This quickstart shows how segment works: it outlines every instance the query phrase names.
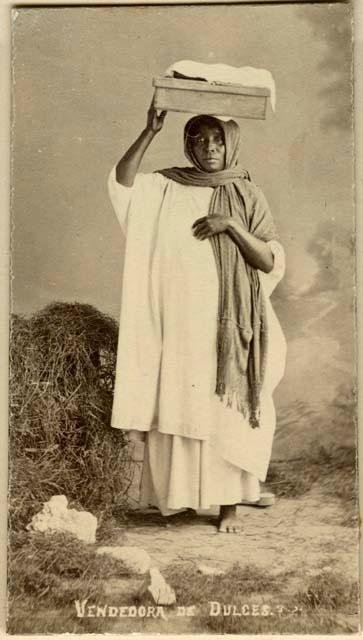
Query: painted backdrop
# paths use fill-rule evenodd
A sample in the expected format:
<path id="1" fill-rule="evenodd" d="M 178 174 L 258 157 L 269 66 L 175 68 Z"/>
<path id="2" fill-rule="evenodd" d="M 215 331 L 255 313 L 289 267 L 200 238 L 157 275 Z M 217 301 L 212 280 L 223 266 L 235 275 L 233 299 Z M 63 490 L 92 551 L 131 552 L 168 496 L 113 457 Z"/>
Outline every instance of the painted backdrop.
<path id="1" fill-rule="evenodd" d="M 274 214 L 287 257 L 287 276 L 274 295 L 274 305 L 288 340 L 289 349 L 286 375 L 276 394 L 279 422 L 274 451 L 275 458 L 301 456 L 306 448 L 353 443 L 352 388 L 354 363 L 353 280 L 354 276 L 351 99 L 351 19 L 349 6 L 340 3 L 332 5 L 218 6 L 172 6 L 18 9 L 13 26 L 13 288 L 12 307 L 14 312 L 27 315 L 55 300 L 87 302 L 118 318 L 120 304 L 123 240 L 107 195 L 106 180 L 111 167 L 143 128 L 152 93 L 151 80 L 175 61 L 183 59 L 265 68 L 272 72 L 277 86 L 277 113 L 269 112 L 266 121 L 240 120 L 243 142 L 241 161 L 264 191 Z M 148 151 L 141 170 L 147 171 L 183 162 L 182 129 L 188 115 L 169 113 L 164 128 Z"/>

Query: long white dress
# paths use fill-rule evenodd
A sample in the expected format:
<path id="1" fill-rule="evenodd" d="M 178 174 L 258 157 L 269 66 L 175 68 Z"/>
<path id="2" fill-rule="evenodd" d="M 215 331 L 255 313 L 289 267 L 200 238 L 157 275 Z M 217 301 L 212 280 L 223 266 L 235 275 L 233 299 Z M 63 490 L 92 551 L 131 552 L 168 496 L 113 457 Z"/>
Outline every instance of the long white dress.
<path id="1" fill-rule="evenodd" d="M 284 273 L 284 252 L 277 240 L 269 243 L 274 256 L 274 269 L 268 274 L 258 272 L 266 300 L 269 341 L 266 375 L 261 395 L 261 411 L 260 428 L 252 429 L 248 421 L 233 407 L 228 409 L 215 393 L 216 371 L 216 338 L 219 284 L 214 255 L 210 241 L 198 241 L 193 235 L 191 227 L 195 220 L 208 214 L 212 188 L 185 186 L 168 179 L 160 174 L 138 174 L 133 187 L 127 188 L 116 182 L 114 168 L 109 179 L 109 194 L 126 240 L 122 292 L 119 340 L 112 421 L 115 428 L 146 433 L 141 495 L 141 501 L 157 505 L 164 515 L 186 507 L 207 508 L 212 505 L 235 504 L 244 499 L 253 501 L 259 498 L 259 480 L 264 481 L 269 463 L 275 426 L 275 414 L 272 393 L 284 373 L 286 345 L 282 331 L 269 300 L 270 295 Z"/>

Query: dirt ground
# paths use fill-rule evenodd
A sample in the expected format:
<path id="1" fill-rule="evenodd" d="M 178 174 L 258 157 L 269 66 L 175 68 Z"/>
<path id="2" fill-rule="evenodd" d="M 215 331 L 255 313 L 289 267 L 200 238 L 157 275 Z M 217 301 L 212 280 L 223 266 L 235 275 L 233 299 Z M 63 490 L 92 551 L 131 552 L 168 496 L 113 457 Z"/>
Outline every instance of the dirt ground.
<path id="1" fill-rule="evenodd" d="M 173 563 L 185 563 L 185 568 L 192 563 L 226 571 L 238 562 L 241 566 L 252 564 L 269 574 L 276 575 L 290 573 L 284 588 L 286 595 L 294 593 L 305 587 L 311 578 L 325 572 L 339 573 L 350 582 L 357 580 L 358 562 L 358 538 L 357 529 L 343 526 L 345 511 L 340 501 L 322 495 L 317 488 L 305 496 L 293 499 L 283 498 L 277 499 L 274 506 L 266 508 L 238 506 L 238 515 L 243 525 L 243 532 L 239 534 L 222 534 L 217 532 L 216 524 L 218 509 L 177 518 L 172 524 L 166 525 L 156 511 L 134 511 L 128 522 L 119 529 L 119 543 L 143 548 L 150 554 L 152 561 L 162 572 Z M 153 620 L 138 621 L 136 631 L 152 631 L 181 633 L 196 632 L 194 619 L 178 619 L 171 610 L 168 622 Z M 113 580 L 108 585 L 110 600 L 122 601 L 122 592 L 127 593 L 137 586 L 137 581 L 126 581 Z M 125 620 L 114 620 L 111 633 L 126 632 Z M 357 627 L 357 616 L 344 616 L 344 623 L 354 631 Z"/>
<path id="2" fill-rule="evenodd" d="M 276 498 L 276 503 L 270 507 L 238 506 L 238 515 L 244 529 L 238 534 L 217 533 L 218 509 L 175 516 L 167 524 L 156 509 L 135 509 L 124 519 L 113 519 L 101 535 L 103 544 L 136 546 L 146 551 L 177 594 L 176 606 L 162 608 L 163 616 L 120 614 L 131 605 L 144 611 L 158 609 L 142 588 L 145 578 L 137 575 L 114 574 L 100 577 L 102 595 L 93 597 L 89 581 L 65 576 L 62 582 L 62 604 L 51 598 L 45 601 L 30 596 L 23 601 L 18 599 L 13 614 L 13 625 L 16 633 L 58 633 L 66 631 L 74 633 L 157 633 L 168 634 L 207 633 L 268 634 L 273 633 L 318 634 L 357 633 L 359 624 L 356 604 L 351 587 L 358 579 L 358 527 L 346 526 L 349 507 L 335 496 L 327 496 L 315 485 L 309 492 L 298 498 Z M 211 600 L 226 604 L 245 603 L 249 606 L 284 606 L 283 618 L 273 609 L 272 617 L 234 617 L 210 617 Z M 209 577 L 198 572 L 199 565 L 229 573 L 226 577 Z M 101 617 L 94 611 L 107 605 L 118 612 Z M 94 613 L 79 615 L 77 609 L 84 600 Z M 190 617 L 180 611 L 196 601 L 196 612 Z M 303 599 L 312 589 L 317 607 Z M 316 586 L 323 576 L 322 590 Z M 296 604 L 301 608 L 295 616 Z"/>
<path id="3" fill-rule="evenodd" d="M 135 512 L 122 529 L 122 543 L 143 548 L 149 553 L 153 561 L 161 570 L 172 563 L 186 560 L 225 570 L 235 563 L 252 563 L 270 573 L 281 573 L 290 569 L 304 580 L 309 575 L 313 575 L 324 567 L 338 571 L 354 580 L 358 554 L 358 539 L 356 529 L 343 526 L 344 512 L 341 503 L 320 495 L 319 490 L 315 489 L 301 498 L 290 499 L 279 498 L 272 507 L 262 508 L 250 506 L 238 506 L 238 515 L 243 525 L 243 532 L 239 534 L 222 534 L 217 532 L 216 524 L 218 509 L 198 512 L 195 516 L 176 517 L 175 522 L 167 525 L 159 515 L 151 510 Z"/>

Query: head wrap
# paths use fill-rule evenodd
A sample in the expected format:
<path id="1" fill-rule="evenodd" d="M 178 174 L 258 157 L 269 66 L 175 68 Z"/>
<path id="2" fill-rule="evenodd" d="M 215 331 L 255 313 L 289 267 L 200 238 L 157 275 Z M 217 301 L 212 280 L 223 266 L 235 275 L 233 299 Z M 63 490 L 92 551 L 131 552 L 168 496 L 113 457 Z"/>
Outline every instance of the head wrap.
<path id="1" fill-rule="evenodd" d="M 193 149 L 193 139 L 190 135 L 190 132 L 205 123 L 211 122 L 217 127 L 222 130 L 225 142 L 225 169 L 234 170 L 238 164 L 240 145 L 240 132 L 238 124 L 233 119 L 226 122 L 211 116 L 195 116 L 188 121 L 184 130 L 184 152 L 189 161 L 198 169 L 204 173 L 206 173 L 204 169 L 199 164 Z M 241 171 L 237 170 L 237 175 L 241 175 Z"/>
<path id="2" fill-rule="evenodd" d="M 238 247 L 227 233 L 218 233 L 210 238 L 215 257 L 219 279 L 219 308 L 217 334 L 217 367 L 216 394 L 231 407 L 234 403 L 248 420 L 253 428 L 259 426 L 260 406 L 260 396 L 266 365 L 268 332 L 265 303 L 257 270 L 248 264 Z M 238 167 L 238 158 L 240 139 L 238 124 L 233 119 L 226 122 L 213 117 L 216 124 L 223 131 L 225 144 L 225 168 L 220 172 L 206 172 L 199 164 L 193 152 L 192 139 L 189 134 L 191 128 L 210 120 L 210 116 L 195 116 L 187 122 L 184 132 L 184 148 L 186 157 L 192 162 L 193 167 L 174 167 L 159 171 L 166 177 L 185 185 L 210 187 L 214 189 L 210 204 L 209 215 L 232 215 L 249 233 L 266 242 L 276 237 L 273 219 L 263 194 L 250 180 L 248 172 Z"/>
<path id="3" fill-rule="evenodd" d="M 240 132 L 238 124 L 233 119 L 226 122 L 211 116 L 200 115 L 192 117 L 186 124 L 184 130 L 184 152 L 187 158 L 193 165 L 193 167 L 174 167 L 158 171 L 167 177 L 183 184 L 187 184 L 195 186 L 201 186 L 216 187 L 231 183 L 237 179 L 244 178 L 249 180 L 249 173 L 245 170 L 238 167 L 238 161 L 240 142 Z M 200 166 L 193 150 L 192 139 L 189 134 L 192 128 L 194 128 L 198 123 L 203 124 L 212 121 L 222 130 L 225 142 L 225 166 L 224 170 L 217 172 L 207 172 Z"/>

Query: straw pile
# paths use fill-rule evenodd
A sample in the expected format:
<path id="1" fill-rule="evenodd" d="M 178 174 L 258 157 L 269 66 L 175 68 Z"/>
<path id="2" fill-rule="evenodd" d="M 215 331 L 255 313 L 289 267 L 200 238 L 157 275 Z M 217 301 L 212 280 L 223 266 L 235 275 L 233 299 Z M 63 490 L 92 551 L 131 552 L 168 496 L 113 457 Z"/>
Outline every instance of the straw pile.
<path id="1" fill-rule="evenodd" d="M 53 494 L 65 494 L 70 501 L 97 514 L 113 507 L 125 505 L 127 491 L 132 480 L 133 467 L 124 433 L 110 427 L 117 344 L 118 328 L 116 322 L 89 305 L 76 303 L 54 303 L 27 319 L 17 316 L 13 316 L 11 332 L 10 363 L 10 516 L 12 531 L 23 527 Z"/>

